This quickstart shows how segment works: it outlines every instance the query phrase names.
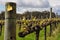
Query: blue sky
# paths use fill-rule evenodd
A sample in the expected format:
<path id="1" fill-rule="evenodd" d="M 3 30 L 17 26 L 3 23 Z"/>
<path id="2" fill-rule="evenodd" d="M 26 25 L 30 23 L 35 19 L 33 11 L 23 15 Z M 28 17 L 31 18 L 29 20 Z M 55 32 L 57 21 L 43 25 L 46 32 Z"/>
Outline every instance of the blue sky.
<path id="1" fill-rule="evenodd" d="M 5 10 L 5 3 L 8 2 L 16 2 L 17 4 L 17 13 L 22 13 L 28 10 L 29 11 L 40 11 L 49 10 L 51 6 L 53 8 L 53 12 L 58 13 L 60 16 L 60 0 L 0 0 L 0 12 Z"/>
<path id="2" fill-rule="evenodd" d="M 3 11 L 5 7 L 3 6 L 5 5 L 0 5 L 0 11 Z"/>

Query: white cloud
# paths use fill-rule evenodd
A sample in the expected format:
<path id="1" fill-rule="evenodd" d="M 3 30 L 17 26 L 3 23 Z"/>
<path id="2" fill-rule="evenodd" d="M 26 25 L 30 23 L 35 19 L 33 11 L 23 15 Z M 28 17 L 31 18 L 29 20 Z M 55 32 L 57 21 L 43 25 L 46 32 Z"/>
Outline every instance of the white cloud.
<path id="1" fill-rule="evenodd" d="M 60 0 L 48 0 L 48 1 L 50 5 L 50 7 L 52 7 L 54 12 L 59 13 L 60 15 Z"/>
<path id="2" fill-rule="evenodd" d="M 43 3 L 39 1 L 41 0 L 22 0 L 21 2 L 26 5 L 30 5 L 29 4 L 36 6 L 37 5 L 41 5 Z"/>
<path id="3" fill-rule="evenodd" d="M 5 5 L 6 2 L 16 2 L 17 4 L 17 0 L 0 0 L 0 5 L 3 4 L 1 5 Z"/>
<path id="4" fill-rule="evenodd" d="M 0 0 L 0 4 L 4 4 L 3 5 L 7 2 L 16 2 L 18 6 L 22 7 L 20 6 L 27 7 L 33 7 L 34 9 L 34 7 L 38 8 L 39 7 L 43 8 L 44 7 L 49 7 L 49 4 L 47 0 Z"/>
<path id="5" fill-rule="evenodd" d="M 50 4 L 51 8 L 52 7 L 60 6 L 60 0 L 48 0 Z"/>
<path id="6" fill-rule="evenodd" d="M 49 9 L 51 8 L 29 8 L 19 7 L 21 8 L 17 8 L 17 12 L 22 14 L 23 13 L 27 11 L 41 11 L 39 12 L 46 10 L 47 11 L 51 11 Z"/>
<path id="7" fill-rule="evenodd" d="M 25 7 L 33 7 L 40 8 L 41 6 L 41 8 L 45 7 L 49 7 L 49 5 L 48 1 L 44 0 L 19 0 L 18 3 L 19 6 L 22 7 L 20 6 Z"/>
<path id="8" fill-rule="evenodd" d="M 43 10 L 41 11 L 45 10 L 49 10 L 49 7 L 53 7 L 53 11 L 56 12 L 60 13 L 60 0 L 0 0 L 0 5 L 5 5 L 6 2 L 16 2 L 17 4 L 17 12 L 23 12 L 27 10 L 31 11 L 36 10 L 36 11 L 40 11 Z"/>

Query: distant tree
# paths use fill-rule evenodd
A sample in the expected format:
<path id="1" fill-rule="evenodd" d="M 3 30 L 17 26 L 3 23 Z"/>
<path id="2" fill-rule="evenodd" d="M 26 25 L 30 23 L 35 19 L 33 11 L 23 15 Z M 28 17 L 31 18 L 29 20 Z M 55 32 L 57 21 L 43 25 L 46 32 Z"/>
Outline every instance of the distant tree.
<path id="1" fill-rule="evenodd" d="M 45 18 L 49 18 L 50 16 L 50 12 L 48 11 L 44 11 L 40 12 L 38 11 L 34 11 L 30 12 L 28 11 L 22 14 L 22 15 L 26 17 L 28 20 L 30 18 L 31 20 L 31 15 L 37 18 L 38 19 Z M 55 13 L 53 11 L 52 13 L 52 18 L 56 17 L 55 16 Z"/>
<path id="2" fill-rule="evenodd" d="M 18 15 L 16 12 L 16 19 L 20 20 L 21 18 L 22 20 L 23 16 L 27 19 L 31 19 L 32 16 L 37 18 L 38 19 L 45 18 L 49 18 L 50 16 L 50 12 L 48 11 L 43 11 L 41 12 L 37 11 L 33 11 L 31 12 L 27 11 L 21 14 L 19 13 Z M 3 10 L 0 15 L 0 19 L 3 19 L 4 21 L 5 17 L 5 12 Z M 55 13 L 53 11 L 52 14 L 52 18 L 56 17 Z"/>
<path id="3" fill-rule="evenodd" d="M 6 19 L 5 18 L 5 12 L 3 11 L 1 12 L 2 20 Z"/>
<path id="4" fill-rule="evenodd" d="M 5 18 L 5 12 L 3 10 L 0 14 L 0 21 L 1 19 L 4 20 Z"/>

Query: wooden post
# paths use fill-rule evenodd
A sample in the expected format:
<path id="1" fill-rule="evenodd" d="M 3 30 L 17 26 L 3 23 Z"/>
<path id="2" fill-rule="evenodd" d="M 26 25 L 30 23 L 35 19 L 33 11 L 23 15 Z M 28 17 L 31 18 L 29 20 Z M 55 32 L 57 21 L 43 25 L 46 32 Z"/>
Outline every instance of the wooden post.
<path id="1" fill-rule="evenodd" d="M 0 37 L 2 33 L 2 24 L 0 22 Z"/>
<path id="2" fill-rule="evenodd" d="M 55 23 L 56 22 L 52 23 L 52 31 L 55 31 Z"/>
<path id="3" fill-rule="evenodd" d="M 52 24 L 50 22 L 50 35 L 48 36 L 51 36 L 52 32 Z"/>
<path id="4" fill-rule="evenodd" d="M 50 8 L 50 18 L 52 18 L 52 8 Z"/>
<path id="5" fill-rule="evenodd" d="M 21 22 L 19 22 L 19 32 L 21 29 Z"/>
<path id="6" fill-rule="evenodd" d="M 58 13 L 56 13 L 56 18 L 58 18 Z"/>
<path id="7" fill-rule="evenodd" d="M 57 22 L 55 22 L 55 28 L 57 28 Z"/>
<path id="8" fill-rule="evenodd" d="M 47 34 L 46 36 L 47 29 L 46 31 L 46 27 L 45 25 L 44 32 L 44 40 L 47 40 Z"/>
<path id="9" fill-rule="evenodd" d="M 52 26 L 50 22 L 50 35 L 48 36 L 51 36 L 52 30 Z M 52 8 L 50 8 L 50 20 L 52 17 Z"/>
<path id="10" fill-rule="evenodd" d="M 5 13 L 5 25 L 4 36 L 4 40 L 16 40 L 16 3 L 11 2 L 7 2 L 9 3 L 6 3 L 5 8 L 6 8 Z"/>
<path id="11" fill-rule="evenodd" d="M 36 40 L 39 40 L 39 32 L 41 31 L 37 30 L 36 33 Z"/>

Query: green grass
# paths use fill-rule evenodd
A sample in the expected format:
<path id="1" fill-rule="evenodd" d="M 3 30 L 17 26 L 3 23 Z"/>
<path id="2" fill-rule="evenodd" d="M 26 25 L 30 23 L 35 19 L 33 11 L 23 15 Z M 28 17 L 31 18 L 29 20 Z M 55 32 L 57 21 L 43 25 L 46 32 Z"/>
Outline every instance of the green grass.
<path id="1" fill-rule="evenodd" d="M 4 27 L 3 25 L 2 32 L 2 33 L 0 37 L 0 40 L 4 40 Z"/>
<path id="2" fill-rule="evenodd" d="M 26 36 L 24 38 L 22 38 L 18 36 L 18 33 L 21 32 L 18 29 L 20 27 L 18 25 L 16 26 L 16 40 L 35 40 L 35 32 L 30 34 Z M 44 29 L 40 31 L 39 40 L 44 40 Z M 3 27 L 2 35 L 0 36 L 0 40 L 4 40 L 4 27 Z M 57 36 L 55 40 L 60 40 L 60 32 L 57 33 L 56 37 Z M 49 26 L 47 26 L 47 37 L 48 37 L 48 36 L 50 29 Z M 53 40 L 53 38 L 52 39 Z M 59 25 L 60 26 L 60 25 Z M 48 39 L 48 38 L 47 38 Z M 50 39 L 51 39 L 51 38 Z"/>
<path id="3" fill-rule="evenodd" d="M 60 34 L 59 32 L 57 39 L 58 40 L 60 40 Z"/>

